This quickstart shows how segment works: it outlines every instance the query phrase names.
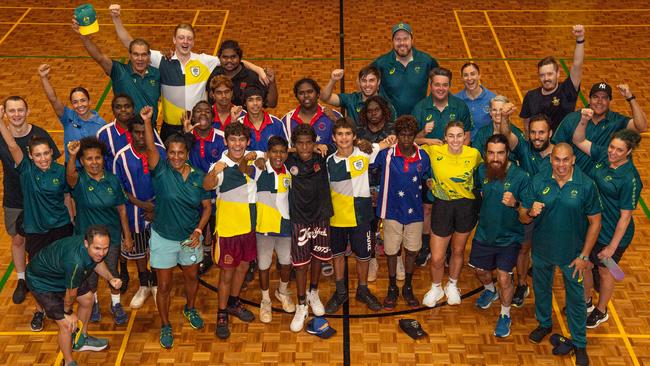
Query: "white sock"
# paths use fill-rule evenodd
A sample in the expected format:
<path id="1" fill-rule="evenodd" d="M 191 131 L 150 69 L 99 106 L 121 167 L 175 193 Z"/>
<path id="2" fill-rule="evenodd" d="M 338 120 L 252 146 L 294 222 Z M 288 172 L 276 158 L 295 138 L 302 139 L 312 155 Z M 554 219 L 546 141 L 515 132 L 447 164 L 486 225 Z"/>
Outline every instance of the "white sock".
<path id="1" fill-rule="evenodd" d="M 114 306 L 119 303 L 120 303 L 120 294 L 111 294 L 111 302 L 113 306 Z"/>
<path id="2" fill-rule="evenodd" d="M 98 302 L 97 292 L 95 292 L 93 293 L 94 301 L 95 303 L 99 303 Z"/>
<path id="3" fill-rule="evenodd" d="M 262 300 L 265 301 L 270 301 L 269 289 L 265 290 L 261 290 L 262 294 Z"/>
<path id="4" fill-rule="evenodd" d="M 501 315 L 505 315 L 509 317 L 510 315 L 510 306 L 506 306 L 502 305 L 501 308 Z"/>
<path id="5" fill-rule="evenodd" d="M 441 287 L 441 283 L 432 283 L 432 287 L 436 287 L 440 288 Z"/>
<path id="6" fill-rule="evenodd" d="M 491 284 L 485 285 L 484 286 L 485 290 L 488 290 L 492 292 L 495 292 L 495 286 L 493 282 L 489 283 Z"/>
<path id="7" fill-rule="evenodd" d="M 25 272 L 17 272 L 17 279 L 20 280 L 25 280 Z"/>
<path id="8" fill-rule="evenodd" d="M 278 290 L 281 294 L 287 294 L 287 290 L 288 288 L 289 282 L 284 282 L 280 281 L 279 285 Z"/>
<path id="9" fill-rule="evenodd" d="M 456 286 L 457 285 L 457 281 L 459 280 L 456 279 L 452 279 L 454 278 L 449 277 L 449 281 L 448 279 L 449 284 Z"/>

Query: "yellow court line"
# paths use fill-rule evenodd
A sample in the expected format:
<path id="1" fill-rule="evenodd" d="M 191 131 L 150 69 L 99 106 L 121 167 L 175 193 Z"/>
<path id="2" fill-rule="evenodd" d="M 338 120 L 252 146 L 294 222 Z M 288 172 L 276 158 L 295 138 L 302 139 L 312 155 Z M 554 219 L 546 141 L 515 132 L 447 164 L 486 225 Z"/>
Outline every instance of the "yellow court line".
<path id="1" fill-rule="evenodd" d="M 623 326 L 622 323 L 612 302 L 610 301 L 608 308 L 610 313 L 611 314 L 618 329 L 622 336 L 624 344 L 627 349 L 629 354 L 632 359 L 633 365 L 637 366 L 640 365 L 636 355 Z"/>
<path id="2" fill-rule="evenodd" d="M 53 365 L 56 366 L 57 366 L 61 365 L 63 360 L 63 356 L 61 351 L 59 351 L 57 356 L 55 360 Z"/>
<path id="3" fill-rule="evenodd" d="M 18 20 L 18 21 L 14 23 L 12 27 L 7 31 L 0 41 L 0 43 L 1 45 L 4 41 L 9 35 L 18 25 L 26 16 L 30 11 L 33 8 L 27 8 L 27 9 L 23 14 Z"/>
<path id="4" fill-rule="evenodd" d="M 229 10 L 227 10 L 225 15 L 220 32 L 218 37 L 217 42 L 212 55 L 216 55 L 221 42 L 222 37 L 225 30 L 226 23 L 229 15 Z"/>
<path id="5" fill-rule="evenodd" d="M 454 10 L 454 14 L 459 30 L 461 37 L 463 42 L 469 59 L 472 59 L 472 57 L 468 43 L 466 38 L 464 34 L 463 27 L 461 24 L 459 17 L 456 10 Z"/>
<path id="6" fill-rule="evenodd" d="M 127 327 L 126 332 L 124 335 L 120 349 L 118 353 L 117 358 L 115 364 L 117 366 L 121 365 L 121 363 L 125 353 L 129 338 L 131 334 L 134 322 L 137 315 L 138 310 L 137 309 L 132 311 Z"/>
<path id="7" fill-rule="evenodd" d="M 39 332 L 29 331 L 10 331 L 8 332 L 0 332 L 0 336 L 44 336 L 57 335 L 59 331 L 43 331 Z M 123 335 L 127 332 L 123 331 L 96 331 L 91 333 L 94 335 Z"/>
<path id="8" fill-rule="evenodd" d="M 456 11 L 461 12 L 485 12 L 487 11 L 499 13 L 500 12 L 641 12 L 650 11 L 650 9 L 645 9 L 640 9 L 460 9 Z"/>
<path id="9" fill-rule="evenodd" d="M 506 58 L 505 54 L 496 33 L 488 14 L 486 10 L 483 12 L 487 22 L 502 58 Z M 512 81 L 520 101 L 523 102 L 523 96 L 516 80 L 513 73 L 508 61 L 504 60 L 505 65 L 509 75 Z"/>
<path id="10" fill-rule="evenodd" d="M 570 334 L 569 331 L 564 323 L 563 317 L 555 296 L 552 295 L 552 302 L 553 310 L 558 318 L 558 322 L 560 325 L 561 330 L 564 335 Z"/>
<path id="11" fill-rule="evenodd" d="M 194 18 L 191 24 L 194 27 L 196 24 L 196 22 L 198 18 L 200 11 L 201 10 L 197 10 L 195 14 Z"/>
<path id="12" fill-rule="evenodd" d="M 524 25 L 493 25 L 494 28 L 563 28 L 572 27 L 575 25 L 568 25 L 538 24 L 528 24 Z M 650 24 L 590 24 L 582 26 L 587 27 L 610 28 L 623 27 L 650 27 Z M 464 28 L 489 28 L 489 25 L 465 25 Z"/>
<path id="13" fill-rule="evenodd" d="M 122 11 L 162 11 L 185 12 L 193 12 L 197 10 L 197 9 L 187 9 L 159 8 L 121 8 Z M 23 9 L 46 10 L 73 10 L 76 8 L 68 7 L 29 7 L 9 6 L 0 6 L 0 9 Z M 229 10 L 221 9 L 198 9 L 199 10 L 205 12 L 226 12 Z M 98 9 L 101 11 L 109 11 L 104 9 Z"/>
<path id="14" fill-rule="evenodd" d="M 57 23 L 53 22 L 49 23 L 43 22 L 21 22 L 20 25 L 48 26 L 69 26 L 71 23 Z M 159 24 L 151 23 L 149 24 L 123 24 L 124 26 L 143 27 L 173 27 L 178 24 Z M 213 24 L 203 24 L 199 25 L 193 25 L 193 27 L 218 27 L 221 25 Z M 98 25 L 102 26 L 113 26 L 113 23 L 104 23 Z M 3 25 L 13 24 L 15 23 L 9 22 L 0 22 Z"/>

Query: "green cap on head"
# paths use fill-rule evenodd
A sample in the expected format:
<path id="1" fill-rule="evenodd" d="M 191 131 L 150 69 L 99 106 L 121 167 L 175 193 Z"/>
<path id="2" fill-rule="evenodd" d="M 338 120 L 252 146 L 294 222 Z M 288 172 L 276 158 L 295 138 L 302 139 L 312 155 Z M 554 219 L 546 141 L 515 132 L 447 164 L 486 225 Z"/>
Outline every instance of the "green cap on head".
<path id="1" fill-rule="evenodd" d="M 74 15 L 75 19 L 79 25 L 80 35 L 86 35 L 98 32 L 99 28 L 96 12 L 94 8 L 91 4 L 85 4 L 81 5 L 74 10 Z"/>
<path id="2" fill-rule="evenodd" d="M 412 29 L 410 25 L 406 23 L 402 22 L 400 22 L 392 27 L 392 36 L 394 36 L 397 31 L 403 30 L 407 32 L 412 36 Z"/>

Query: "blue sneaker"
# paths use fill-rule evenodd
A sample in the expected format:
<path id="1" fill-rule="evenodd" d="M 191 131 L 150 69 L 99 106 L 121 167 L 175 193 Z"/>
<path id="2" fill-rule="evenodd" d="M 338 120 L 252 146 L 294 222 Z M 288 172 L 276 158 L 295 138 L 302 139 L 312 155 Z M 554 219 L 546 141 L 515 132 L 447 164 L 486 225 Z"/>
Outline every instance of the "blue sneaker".
<path id="1" fill-rule="evenodd" d="M 194 329 L 200 329 L 204 327 L 204 322 L 201 317 L 197 309 L 193 308 L 189 309 L 186 304 L 183 310 L 183 311 L 184 318 L 185 317 L 189 322 L 190 326 Z"/>
<path id="2" fill-rule="evenodd" d="M 118 303 L 114 305 L 111 305 L 111 312 L 113 316 L 114 321 L 116 325 L 121 325 L 126 324 L 128 320 L 128 316 L 120 303 Z"/>
<path id="3" fill-rule="evenodd" d="M 166 349 L 170 349 L 173 347 L 174 341 L 171 325 L 168 324 L 161 327 L 160 333 L 160 337 L 159 339 L 161 347 L 165 348 Z"/>
<path id="4" fill-rule="evenodd" d="M 511 319 L 508 315 L 501 314 L 498 319 L 494 334 L 496 337 L 503 338 L 510 336 Z"/>
<path id="5" fill-rule="evenodd" d="M 94 302 L 93 305 L 90 317 L 90 322 L 91 322 L 95 323 L 100 321 L 101 319 L 101 313 L 100 311 L 98 302 Z"/>
<path id="6" fill-rule="evenodd" d="M 476 306 L 482 309 L 488 309 L 494 301 L 496 301 L 499 297 L 498 291 L 495 288 L 495 291 L 491 291 L 486 289 L 481 292 L 481 293 L 479 297 L 476 302 Z"/>

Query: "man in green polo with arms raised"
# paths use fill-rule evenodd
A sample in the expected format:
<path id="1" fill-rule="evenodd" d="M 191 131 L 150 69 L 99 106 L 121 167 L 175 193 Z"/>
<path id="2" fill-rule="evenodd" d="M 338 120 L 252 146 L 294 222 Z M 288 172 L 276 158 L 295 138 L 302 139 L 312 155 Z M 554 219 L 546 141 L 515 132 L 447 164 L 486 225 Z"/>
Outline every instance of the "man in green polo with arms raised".
<path id="1" fill-rule="evenodd" d="M 103 260 L 108 252 L 110 237 L 108 231 L 103 225 L 89 226 L 85 235 L 71 236 L 57 241 L 39 251 L 29 262 L 26 272 L 27 285 L 36 300 L 43 308 L 47 316 L 56 321 L 59 328 L 58 341 L 66 365 L 77 365 L 72 356 L 72 351 L 99 351 L 105 349 L 108 345 L 108 339 L 98 339 L 87 335 L 87 327 L 93 303 L 93 295 L 87 282 L 87 278 L 91 273 L 95 272 L 108 281 L 112 287 L 117 288 L 121 287 L 121 280 L 112 276 Z M 72 343 L 73 335 L 76 330 L 82 333 L 73 345 Z M 77 315 L 73 310 L 75 300 L 78 304 Z M 82 329 L 77 329 L 78 320 L 82 321 L 83 325 Z"/>
<path id="2" fill-rule="evenodd" d="M 372 64 L 381 71 L 381 94 L 386 97 L 395 106 L 397 117 L 410 113 L 417 102 L 426 96 L 429 71 L 438 66 L 438 62 L 428 54 L 413 47 L 413 37 L 411 25 L 401 22 L 392 27 L 392 36 L 393 50 L 377 58 Z"/>
<path id="3" fill-rule="evenodd" d="M 586 349 L 586 321 L 587 311 L 582 280 L 584 271 L 589 270 L 589 255 L 597 239 L 601 225 L 601 204 L 595 182 L 575 166 L 575 158 L 572 147 L 566 143 L 558 143 L 553 149 L 551 156 L 552 172 L 541 172 L 533 178 L 528 188 L 524 193 L 519 212 L 520 221 L 526 225 L 534 221 L 532 253 L 533 271 L 533 288 L 535 292 L 535 311 L 539 326 L 529 334 L 529 340 L 534 343 L 540 343 L 552 330 L 552 290 L 555 267 L 558 266 L 562 272 L 567 303 L 566 312 L 569 329 L 575 346 L 576 365 L 589 365 Z"/>

